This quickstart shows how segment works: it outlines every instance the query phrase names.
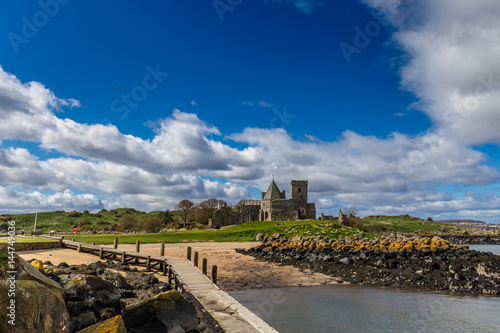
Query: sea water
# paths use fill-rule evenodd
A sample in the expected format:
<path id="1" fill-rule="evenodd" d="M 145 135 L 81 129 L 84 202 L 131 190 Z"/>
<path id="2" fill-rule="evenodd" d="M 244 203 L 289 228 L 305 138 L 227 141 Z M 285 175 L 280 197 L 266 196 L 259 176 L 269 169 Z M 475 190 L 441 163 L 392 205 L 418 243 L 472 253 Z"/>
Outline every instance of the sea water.
<path id="1" fill-rule="evenodd" d="M 282 333 L 327 332 L 445 332 L 500 332 L 500 297 L 486 297 L 456 296 L 439 293 L 429 293 L 357 286 L 341 285 L 250 290 L 229 292 L 233 297 Z M 500 245 L 489 245 L 479 248 L 471 245 L 471 249 L 500 253 Z"/>

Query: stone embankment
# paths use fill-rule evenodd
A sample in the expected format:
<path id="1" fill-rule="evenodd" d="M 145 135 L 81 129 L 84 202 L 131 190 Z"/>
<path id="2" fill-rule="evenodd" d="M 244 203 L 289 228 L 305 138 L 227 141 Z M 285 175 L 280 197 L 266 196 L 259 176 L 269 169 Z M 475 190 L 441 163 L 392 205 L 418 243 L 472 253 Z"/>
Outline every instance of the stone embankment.
<path id="1" fill-rule="evenodd" d="M 29 295 L 26 300 L 20 299 L 18 306 L 22 311 L 16 325 L 11 332 L 43 331 L 50 332 L 142 332 L 170 331 L 175 332 L 224 332 L 217 323 L 197 301 L 193 296 L 188 293 L 182 295 L 166 283 L 160 281 L 153 275 L 141 272 L 134 268 L 110 261 L 106 262 L 98 262 L 88 265 L 76 265 L 70 266 L 64 263 L 55 266 L 48 262 L 43 263 L 37 260 L 30 260 L 31 265 L 21 258 L 15 258 L 18 263 L 18 290 L 21 295 Z M 36 316 L 28 315 L 34 313 L 40 314 Z M 3 272 L 0 268 L 0 279 Z"/>
<path id="2" fill-rule="evenodd" d="M 470 236 L 461 235 L 457 236 L 443 236 L 442 238 L 452 243 L 457 244 L 465 244 L 486 245 L 500 245 L 500 236 L 496 235 L 472 235 Z"/>
<path id="3" fill-rule="evenodd" d="M 343 239 L 334 240 L 321 237 L 302 237 L 298 236 L 288 239 L 278 233 L 268 238 L 259 235 L 257 239 L 262 241 L 261 245 L 246 251 L 242 250 L 238 252 L 252 255 L 257 258 L 273 262 L 292 265 L 337 277 L 348 283 L 371 286 L 405 288 L 417 288 L 421 290 L 444 291 L 469 294 L 500 295 L 500 256 L 469 250 L 467 245 L 455 245 L 441 238 L 413 237 L 396 236 L 375 240 L 369 240 L 358 234 L 355 240 Z"/>

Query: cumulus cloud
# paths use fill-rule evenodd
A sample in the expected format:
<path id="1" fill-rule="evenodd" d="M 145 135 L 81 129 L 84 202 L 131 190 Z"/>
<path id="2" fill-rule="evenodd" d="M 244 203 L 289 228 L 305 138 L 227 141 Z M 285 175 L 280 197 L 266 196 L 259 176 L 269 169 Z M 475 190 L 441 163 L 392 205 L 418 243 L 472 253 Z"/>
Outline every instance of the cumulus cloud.
<path id="1" fill-rule="evenodd" d="M 499 197 L 465 192 L 458 196 L 438 188 L 447 185 L 464 188 L 492 184 L 498 181 L 498 170 L 487 165 L 487 156 L 472 148 L 472 143 L 498 143 L 497 82 L 500 78 L 493 61 L 497 55 L 497 48 L 495 28 L 498 24 L 491 15 L 486 16 L 488 24 L 478 20 L 486 9 L 493 11 L 497 7 L 496 3 L 483 1 L 467 15 L 450 2 L 451 15 L 429 0 L 418 10 L 403 1 L 365 0 L 369 4 L 384 12 L 398 30 L 393 37 L 410 57 L 401 70 L 402 86 L 415 94 L 419 99 L 418 107 L 434 121 L 435 126 L 427 132 L 414 136 L 395 133 L 383 139 L 347 131 L 336 141 L 323 141 L 307 133 L 306 140 L 298 140 L 283 129 L 246 128 L 240 133 L 221 133 L 217 127 L 201 119 L 195 114 L 174 110 L 169 117 L 149 123 L 155 132 L 151 140 L 121 133 L 115 125 L 83 124 L 61 116 L 64 108 L 81 106 L 77 100 L 56 98 L 55 94 L 38 82 L 22 83 L 14 76 L 0 69 L 0 140 L 18 139 L 37 143 L 41 147 L 63 153 L 62 157 L 42 160 L 24 148 L 0 147 L 0 206 L 8 211 L 32 210 L 39 203 L 50 209 L 97 209 L 129 206 L 144 210 L 173 208 L 184 197 L 198 202 L 211 197 L 219 197 L 233 203 L 251 196 L 249 188 L 266 189 L 273 173 L 281 189 L 286 189 L 290 179 L 309 179 L 311 197 L 325 213 L 332 213 L 345 204 L 354 204 L 367 213 L 458 214 L 488 216 L 497 211 Z M 242 105 L 272 107 L 272 103 L 243 101 Z M 486 43 L 483 53 L 477 48 Z M 454 22 L 453 15 L 462 19 Z"/>
<path id="2" fill-rule="evenodd" d="M 401 83 L 403 88 L 410 91 L 419 98 L 419 107 L 450 139 L 457 140 L 464 144 L 500 143 L 500 133 L 497 129 L 500 122 L 500 68 L 497 63 L 500 56 L 500 2 L 492 0 L 469 1 L 465 0 L 444 0 L 440 1 L 426 0 L 417 2 L 397 0 L 363 0 L 369 5 L 380 11 L 397 29 L 391 38 L 406 53 L 407 61 L 401 68 Z"/>

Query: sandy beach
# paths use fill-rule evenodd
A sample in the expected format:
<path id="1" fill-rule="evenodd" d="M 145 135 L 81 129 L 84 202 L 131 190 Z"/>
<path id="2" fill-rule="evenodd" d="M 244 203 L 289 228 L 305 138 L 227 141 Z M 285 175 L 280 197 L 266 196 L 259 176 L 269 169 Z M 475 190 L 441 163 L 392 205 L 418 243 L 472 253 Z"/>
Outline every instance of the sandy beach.
<path id="1" fill-rule="evenodd" d="M 172 257 L 186 258 L 188 245 L 192 248 L 192 253 L 199 252 L 200 267 L 203 257 L 208 259 L 209 272 L 213 264 L 218 266 L 218 284 L 224 291 L 251 289 L 321 285 L 337 283 L 337 279 L 326 275 L 305 270 L 303 271 L 290 266 L 284 266 L 259 261 L 250 256 L 237 253 L 234 249 L 241 248 L 248 249 L 257 245 L 257 242 L 231 243 L 200 242 L 202 243 L 188 243 L 166 244 L 165 249 L 165 256 Z M 49 250 L 22 252 L 18 253 L 22 258 L 29 260 L 33 258 L 44 261 L 48 261 L 56 265 L 65 261 L 68 265 L 83 264 L 88 264 L 99 260 L 95 254 L 81 253 L 71 249 L 53 249 Z M 141 244 L 140 252 L 159 256 L 160 250 L 160 244 Z M 117 248 L 131 251 L 135 251 L 135 244 L 122 244 Z M 140 270 L 145 268 L 138 266 Z"/>

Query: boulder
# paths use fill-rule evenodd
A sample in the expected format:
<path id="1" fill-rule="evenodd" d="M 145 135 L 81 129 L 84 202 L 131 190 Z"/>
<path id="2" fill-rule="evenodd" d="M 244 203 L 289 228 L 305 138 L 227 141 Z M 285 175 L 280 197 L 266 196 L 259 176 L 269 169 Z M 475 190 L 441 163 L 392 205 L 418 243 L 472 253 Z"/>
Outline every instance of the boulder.
<path id="1" fill-rule="evenodd" d="M 46 277 L 30 264 L 25 261 L 16 255 L 15 264 L 15 269 L 7 269 L 7 266 L 0 267 L 0 276 L 5 276 L 10 277 L 7 273 L 8 270 L 17 271 L 15 289 L 15 297 L 9 299 L 15 299 L 15 326 L 10 325 L 8 321 L 12 319 L 7 316 L 11 311 L 5 306 L 0 306 L 0 328 L 8 328 L 7 331 L 12 333 L 23 332 L 67 332 L 69 327 L 69 314 L 65 306 L 62 294 L 62 288 L 55 282 Z M 7 295 L 9 294 L 10 284 L 5 283 L 3 279 L 0 283 L 0 294 L 2 298 L 8 300 Z"/>
<path id="2" fill-rule="evenodd" d="M 264 238 L 264 234 L 262 233 L 258 233 L 256 237 L 257 242 L 258 241 L 262 241 Z"/>
<path id="3" fill-rule="evenodd" d="M 199 332 L 196 308 L 183 297 L 179 292 L 173 290 L 155 296 L 138 306 L 122 313 L 123 322 L 127 331 L 148 332 Z"/>
<path id="4" fill-rule="evenodd" d="M 108 308 L 115 309 L 118 314 L 121 308 L 120 303 L 121 294 L 119 290 L 109 282 L 94 276 L 87 276 L 80 278 L 76 278 L 68 282 L 65 286 L 64 298 L 66 302 L 66 305 L 72 317 L 80 315 L 80 314 L 92 311 L 96 317 L 100 317 L 100 313 L 103 309 Z"/>

